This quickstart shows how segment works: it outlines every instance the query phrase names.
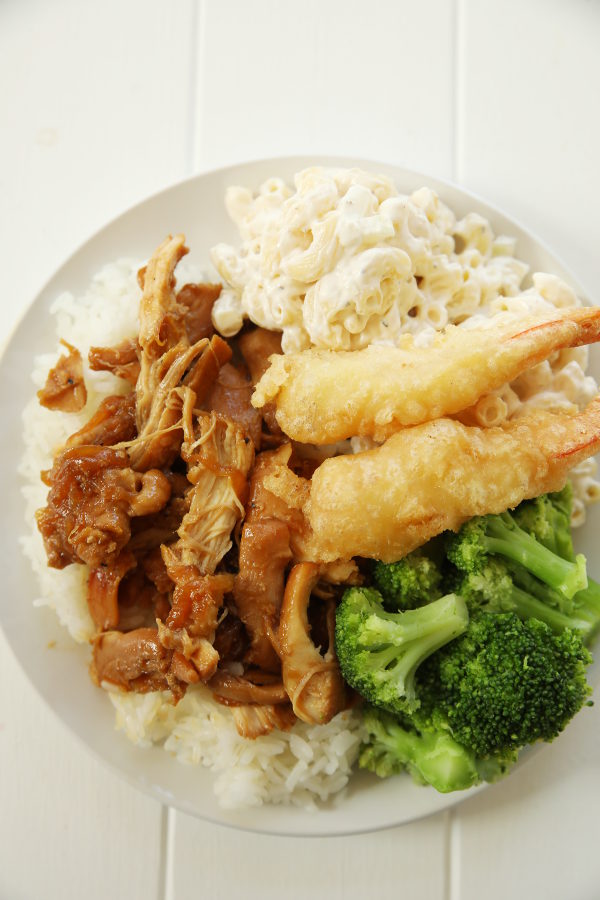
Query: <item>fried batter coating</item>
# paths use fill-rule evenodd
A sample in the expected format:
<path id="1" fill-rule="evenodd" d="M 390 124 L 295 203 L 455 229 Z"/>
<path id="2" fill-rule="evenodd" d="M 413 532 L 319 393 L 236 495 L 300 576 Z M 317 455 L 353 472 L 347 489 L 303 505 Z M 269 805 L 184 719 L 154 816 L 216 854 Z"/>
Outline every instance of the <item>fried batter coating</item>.
<path id="1" fill-rule="evenodd" d="M 399 431 L 378 448 L 353 456 L 340 456 L 326 460 L 313 474 L 310 497 L 304 509 L 313 531 L 312 558 L 326 561 L 357 556 L 376 558 L 387 562 L 397 560 L 445 530 L 457 530 L 469 517 L 512 509 L 523 500 L 563 488 L 570 469 L 600 449 L 600 395 L 580 414 L 573 416 L 538 411 L 495 428 L 470 427 L 446 418 Z"/>
<path id="2" fill-rule="evenodd" d="M 419 347 L 409 344 L 405 347 L 371 346 L 359 351 L 347 352 L 308 350 L 296 354 L 271 356 L 271 365 L 258 384 L 252 402 L 258 409 L 274 401 L 278 425 L 292 439 L 306 443 L 329 444 L 354 436 L 369 436 L 382 441 L 401 428 L 457 413 L 471 406 L 481 397 L 507 383 L 557 350 L 595 342 L 600 339 L 600 308 L 575 307 L 520 319 L 508 315 L 501 323 L 478 329 L 449 328 L 435 339 L 432 347 Z"/>

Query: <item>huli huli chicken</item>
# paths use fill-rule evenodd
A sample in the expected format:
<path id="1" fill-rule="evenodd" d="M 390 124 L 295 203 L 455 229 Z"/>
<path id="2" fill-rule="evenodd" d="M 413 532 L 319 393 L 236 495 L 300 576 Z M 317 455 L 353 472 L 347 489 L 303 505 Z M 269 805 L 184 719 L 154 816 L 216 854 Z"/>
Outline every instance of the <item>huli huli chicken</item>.
<path id="1" fill-rule="evenodd" d="M 454 330 L 427 349 L 378 348 L 344 353 L 308 352 L 282 357 L 280 335 L 251 325 L 228 343 L 213 331 L 210 312 L 221 285 L 187 284 L 176 290 L 175 268 L 187 251 L 183 234 L 166 238 L 140 273 L 139 336 L 113 347 L 91 347 L 89 368 L 111 372 L 122 380 L 125 393 L 107 397 L 55 455 L 53 467 L 42 476 L 49 489 L 47 504 L 37 515 L 50 567 L 88 566 L 88 608 L 97 631 L 92 643 L 91 675 L 97 684 L 115 691 L 170 691 L 176 703 L 192 685 L 205 684 L 218 702 L 230 708 L 239 733 L 250 739 L 296 722 L 323 724 L 356 701 L 339 670 L 334 637 L 336 609 L 345 587 L 363 582 L 364 558 L 396 561 L 444 530 L 457 530 L 469 517 L 514 508 L 520 501 L 563 486 L 571 467 L 600 448 L 599 400 L 577 415 L 535 413 L 490 429 L 448 417 L 466 411 L 475 401 L 559 349 L 599 340 L 599 310 L 572 309 L 479 332 Z M 81 411 L 87 400 L 79 351 L 70 347 L 51 372 L 39 400 L 51 409 Z M 327 459 L 303 445 L 328 444 L 357 434 L 387 439 L 379 448 Z"/>

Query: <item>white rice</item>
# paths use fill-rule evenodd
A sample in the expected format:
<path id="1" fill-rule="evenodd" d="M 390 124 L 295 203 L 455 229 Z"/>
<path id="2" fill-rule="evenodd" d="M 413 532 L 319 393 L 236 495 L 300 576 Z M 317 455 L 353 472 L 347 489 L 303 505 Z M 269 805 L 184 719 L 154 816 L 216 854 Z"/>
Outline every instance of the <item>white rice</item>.
<path id="1" fill-rule="evenodd" d="M 182 763 L 206 765 L 215 775 L 214 790 L 221 806 L 227 808 L 258 806 L 264 803 L 290 803 L 309 809 L 316 809 L 318 800 L 324 801 L 345 787 L 357 756 L 362 735 L 359 715 L 350 711 L 342 712 L 326 725 L 311 726 L 299 721 L 290 732 L 275 731 L 252 741 L 239 737 L 229 710 L 214 701 L 206 688 L 199 687 L 189 691 L 175 707 L 168 693 L 130 694 L 111 692 L 110 697 L 117 711 L 117 724 L 134 743 L 141 745 L 160 743 Z"/>
<path id="2" fill-rule="evenodd" d="M 215 773 L 214 790 L 223 808 L 239 808 L 269 803 L 290 803 L 311 809 L 345 787 L 358 754 L 362 733 L 361 718 L 357 712 L 342 712 L 325 726 L 310 726 L 300 722 L 288 733 L 277 731 L 252 741 L 239 737 L 229 709 L 215 702 L 207 688 L 193 687 L 175 707 L 168 692 L 141 694 L 114 692 L 108 694 L 116 710 L 116 727 L 137 745 L 158 744 L 183 763 L 204 765 Z M 37 577 L 40 592 L 34 603 L 51 607 L 76 643 L 88 642 L 95 632 L 86 601 L 87 566 L 74 564 L 59 571 L 48 567 L 43 543 L 35 523 L 35 511 L 46 504 L 47 489 L 40 479 L 40 471 L 51 468 L 54 452 L 89 419 L 105 396 L 126 391 L 125 383 L 108 373 L 92 372 L 86 364 L 89 345 L 110 346 L 137 334 L 140 291 L 135 278 L 140 262 L 123 260 L 103 268 L 95 277 L 85 295 L 76 299 L 68 292 L 57 298 L 51 310 L 56 320 L 56 335 L 80 349 L 84 362 L 84 375 L 88 392 L 86 407 L 79 414 L 54 412 L 41 407 L 35 394 L 23 412 L 25 452 L 19 472 L 24 479 L 25 512 L 28 532 L 22 539 L 22 547 Z M 56 352 L 35 358 L 33 379 L 36 389 L 43 386 L 49 370 L 64 350 L 57 344 Z M 179 264 L 178 273 L 180 283 L 203 278 L 192 267 Z M 84 669 L 80 677 L 89 677 Z"/>
<path id="3" fill-rule="evenodd" d="M 238 808 L 269 803 L 290 803 L 311 809 L 345 787 L 357 757 L 362 735 L 361 716 L 356 712 L 343 712 L 325 726 L 310 726 L 300 722 L 288 733 L 276 731 L 252 741 L 239 737 L 229 709 L 215 702 L 207 688 L 195 687 L 175 707 L 168 692 L 144 694 L 109 692 L 109 696 L 116 710 L 116 727 L 137 745 L 160 744 L 180 762 L 206 765 L 215 775 L 214 790 L 223 808 Z M 123 260 L 105 267 L 96 275 L 86 293 L 77 299 L 67 292 L 56 299 L 51 310 L 56 320 L 56 335 L 77 347 L 83 356 L 88 399 L 84 410 L 79 414 L 52 412 L 40 406 L 35 394 L 23 412 L 25 453 L 19 470 L 24 479 L 25 512 L 28 532 L 22 539 L 22 547 L 38 579 L 40 594 L 34 603 L 51 607 L 76 642 L 88 642 L 95 632 L 86 601 L 87 566 L 73 564 L 60 571 L 48 568 L 43 543 L 35 523 L 35 511 L 46 504 L 47 489 L 40 479 L 40 471 L 51 468 L 54 452 L 89 419 L 105 396 L 126 391 L 125 383 L 108 373 L 92 372 L 86 364 L 89 345 L 110 346 L 137 334 L 140 291 L 136 277 L 139 261 Z M 600 493 L 594 460 L 588 460 L 572 472 L 578 525 L 584 520 L 586 503 L 598 500 Z M 35 358 L 33 380 L 37 389 L 43 386 L 49 370 L 63 351 L 57 342 L 56 352 Z M 178 267 L 179 282 L 202 279 L 202 274 L 184 263 Z M 578 390 L 596 393 L 596 382 L 583 380 Z"/>

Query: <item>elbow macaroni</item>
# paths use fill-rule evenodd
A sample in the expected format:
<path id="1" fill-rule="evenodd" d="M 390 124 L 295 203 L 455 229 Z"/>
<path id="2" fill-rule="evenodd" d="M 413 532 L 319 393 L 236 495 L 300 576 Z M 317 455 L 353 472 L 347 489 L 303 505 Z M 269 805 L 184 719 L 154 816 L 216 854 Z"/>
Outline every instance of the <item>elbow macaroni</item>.
<path id="1" fill-rule="evenodd" d="M 432 332 L 476 315 L 487 317 L 501 311 L 532 310 L 571 303 L 567 286 L 551 276 L 534 276 L 534 286 L 524 293 L 521 286 L 529 267 L 514 257 L 515 240 L 493 234 L 489 222 L 474 212 L 459 220 L 431 189 L 423 187 L 409 196 L 400 194 L 389 179 L 355 169 L 344 170 L 313 167 L 296 174 L 294 190 L 279 179 L 267 180 L 255 195 L 240 186 L 227 190 L 226 205 L 243 238 L 240 250 L 219 243 L 210 254 L 225 286 L 212 314 L 216 328 L 227 337 L 237 333 L 246 317 L 262 327 L 281 331 L 284 353 L 311 347 L 339 350 L 359 349 L 373 343 L 397 344 L 402 334 Z"/>

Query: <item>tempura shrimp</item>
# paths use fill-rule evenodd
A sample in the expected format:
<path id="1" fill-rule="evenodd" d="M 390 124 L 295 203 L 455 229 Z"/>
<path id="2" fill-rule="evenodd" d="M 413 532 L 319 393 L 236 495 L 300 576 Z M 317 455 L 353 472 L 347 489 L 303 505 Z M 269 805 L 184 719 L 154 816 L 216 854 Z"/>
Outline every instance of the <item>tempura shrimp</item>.
<path id="1" fill-rule="evenodd" d="M 453 326 L 435 338 L 431 347 L 418 347 L 412 343 L 399 347 L 372 345 L 362 350 L 346 352 L 307 350 L 296 354 L 271 356 L 271 365 L 258 383 L 252 402 L 259 409 L 272 401 L 275 405 L 277 423 L 287 435 L 297 441 L 316 444 L 331 444 L 353 436 L 369 436 L 382 441 L 401 428 L 455 414 L 473 405 L 481 397 L 509 382 L 559 349 L 574 347 L 600 341 L 600 308 L 572 307 L 518 319 L 511 315 L 488 327 L 467 329 Z"/>
<path id="2" fill-rule="evenodd" d="M 368 557 L 389 561 L 397 560 L 444 530 L 457 530 L 469 517 L 511 509 L 525 499 L 563 488 L 571 468 L 600 449 L 600 395 L 580 414 L 573 416 L 538 411 L 495 428 L 469 427 L 447 417 L 397 432 L 380 447 L 352 456 L 340 456 L 325 460 L 312 476 L 310 495 L 304 510 L 312 529 L 311 558 L 326 561 L 337 558 Z"/>

